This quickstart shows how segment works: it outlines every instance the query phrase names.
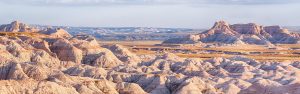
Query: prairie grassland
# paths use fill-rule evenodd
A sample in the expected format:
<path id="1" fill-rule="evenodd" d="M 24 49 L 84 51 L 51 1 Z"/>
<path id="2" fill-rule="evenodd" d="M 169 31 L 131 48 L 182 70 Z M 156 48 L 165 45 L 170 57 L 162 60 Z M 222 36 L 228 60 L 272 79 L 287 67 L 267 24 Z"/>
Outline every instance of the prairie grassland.
<path id="1" fill-rule="evenodd" d="M 300 60 L 300 55 L 278 55 L 264 54 L 260 54 L 258 55 L 241 55 L 239 56 L 244 56 L 250 58 L 261 61 L 283 61 L 287 60 L 298 61 Z M 223 57 L 227 58 L 235 56 L 236 55 L 220 54 L 177 54 L 178 56 L 188 58 L 200 58 L 205 59 L 217 57 Z"/>
<path id="2" fill-rule="evenodd" d="M 277 46 L 282 47 L 287 48 L 285 47 L 294 48 L 300 48 L 300 44 L 280 44 Z"/>
<path id="3" fill-rule="evenodd" d="M 34 32 L 0 32 L 0 36 L 5 36 L 14 37 L 25 36 L 34 38 L 35 37 L 43 38 L 44 37 L 50 37 L 47 35 Z"/>
<path id="4" fill-rule="evenodd" d="M 243 56 L 254 59 L 260 61 L 286 61 L 284 60 L 299 61 L 300 59 L 300 55 L 292 54 L 258 54 L 256 55 L 249 54 L 245 55 L 240 55 L 238 56 Z M 216 53 L 194 54 L 190 54 L 178 53 L 174 53 L 180 57 L 187 58 L 200 58 L 205 60 L 206 59 L 217 57 L 220 57 L 229 58 L 237 55 L 224 54 Z M 154 51 L 142 50 L 133 50 L 131 51 L 139 55 L 148 54 L 158 54 Z"/>
<path id="5" fill-rule="evenodd" d="M 300 59 L 300 54 L 294 54 L 296 53 L 300 53 L 300 50 L 292 50 L 288 48 L 295 48 L 300 47 L 300 44 L 281 44 L 276 46 L 281 48 L 283 49 L 270 49 L 267 47 L 263 45 L 250 45 L 230 46 L 226 46 L 207 48 L 194 46 L 178 47 L 157 46 L 154 44 L 159 44 L 162 42 L 160 41 L 105 41 L 99 43 L 106 44 L 119 44 L 127 46 L 129 48 L 158 48 L 165 49 L 165 48 L 173 50 L 181 50 L 184 52 L 185 50 L 196 51 L 206 51 L 210 50 L 219 51 L 218 53 L 206 53 L 196 54 L 175 52 L 174 54 L 184 58 L 196 58 L 207 59 L 217 57 L 223 57 L 227 58 L 232 57 L 237 55 L 230 54 L 226 54 L 223 52 L 232 52 L 245 53 L 247 54 L 242 54 L 238 56 L 243 56 L 261 61 L 281 61 L 290 60 L 295 61 L 295 60 L 299 61 Z M 161 54 L 157 51 L 143 49 L 135 50 L 137 49 L 129 49 L 133 52 L 140 55 L 145 54 Z M 259 54 L 248 54 L 251 52 L 259 52 Z"/>
<path id="6" fill-rule="evenodd" d="M 151 45 L 160 44 L 163 42 L 161 41 L 101 41 L 100 39 L 99 43 L 105 45 L 120 44 L 120 45 L 129 46 L 145 46 L 149 45 L 150 46 Z"/>

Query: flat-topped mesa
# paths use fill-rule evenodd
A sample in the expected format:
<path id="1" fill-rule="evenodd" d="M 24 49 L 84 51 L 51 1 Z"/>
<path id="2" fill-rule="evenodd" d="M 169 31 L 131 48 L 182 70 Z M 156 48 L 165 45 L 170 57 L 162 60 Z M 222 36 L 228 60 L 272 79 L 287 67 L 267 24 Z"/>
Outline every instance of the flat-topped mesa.
<path id="1" fill-rule="evenodd" d="M 264 29 L 266 32 L 272 35 L 276 33 L 283 33 L 290 34 L 290 32 L 286 29 L 282 29 L 280 26 L 276 25 L 274 26 L 265 26 Z"/>
<path id="2" fill-rule="evenodd" d="M 34 28 L 33 28 L 23 23 L 21 23 L 18 21 L 14 21 L 9 24 L 5 24 L 0 26 L 0 31 L 5 32 L 35 32 L 39 30 Z"/>
<path id="3" fill-rule="evenodd" d="M 298 33 L 294 33 L 290 32 L 286 29 L 283 29 L 279 26 L 264 26 L 253 23 L 243 24 L 235 24 L 231 25 L 224 21 L 217 21 L 212 28 L 204 32 L 197 34 L 191 35 L 187 37 L 183 38 L 171 39 L 165 41 L 162 43 L 175 43 L 180 44 L 195 43 L 199 42 L 210 43 L 219 43 L 232 44 L 236 44 L 237 42 L 249 44 L 265 45 L 269 45 L 270 43 L 281 44 L 292 44 L 299 43 L 300 41 L 300 34 Z"/>
<path id="4" fill-rule="evenodd" d="M 258 25 L 254 23 L 249 23 L 247 24 L 235 24 L 230 26 L 230 28 L 237 32 L 241 34 L 253 34 L 257 35 L 265 33 L 263 31 L 263 26 Z"/>

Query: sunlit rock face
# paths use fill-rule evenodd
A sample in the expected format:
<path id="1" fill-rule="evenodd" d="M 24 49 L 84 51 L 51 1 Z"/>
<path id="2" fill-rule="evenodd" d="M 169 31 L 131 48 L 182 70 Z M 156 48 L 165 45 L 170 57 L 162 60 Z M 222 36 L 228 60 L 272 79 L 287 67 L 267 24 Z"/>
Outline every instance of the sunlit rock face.
<path id="1" fill-rule="evenodd" d="M 264 28 L 264 29 L 267 33 L 271 35 L 271 36 L 273 36 L 268 39 L 273 43 L 280 43 L 293 44 L 297 43 L 299 41 L 299 37 L 298 37 L 300 34 L 294 33 L 289 32 L 287 29 L 283 29 L 279 26 L 267 26 L 265 27 Z"/>
<path id="2" fill-rule="evenodd" d="M 91 36 L 58 37 L 54 35 L 35 32 L 44 37 L 14 36 L 0 36 L 0 85 L 1 83 L 0 92 L 4 94 L 270 94 L 282 94 L 286 93 L 291 94 L 299 94 L 300 72 L 300 61 L 294 61 L 279 62 L 271 61 L 262 62 L 244 57 L 236 56 L 229 58 L 222 58 L 218 57 L 210 59 L 204 60 L 192 58 L 183 58 L 171 53 L 164 53 L 160 55 L 153 55 L 149 56 L 137 55 L 121 45 L 114 45 L 103 47 Z M 260 29 L 256 25 L 236 26 L 236 32 L 230 25 L 223 21 L 215 24 L 214 28 L 205 34 L 209 37 L 217 34 L 226 35 L 237 35 L 241 33 L 245 35 L 250 35 L 254 39 L 261 39 L 260 34 L 267 32 L 267 35 L 274 36 L 279 33 L 272 33 L 269 31 L 280 32 L 283 34 L 292 34 L 281 30 L 277 27 L 267 27 L 264 31 Z M 199 40 L 206 37 L 196 35 L 190 38 L 194 41 Z M 242 39 L 237 40 L 241 42 L 246 42 Z M 248 28 L 246 29 L 237 29 L 238 28 Z"/>
<path id="3" fill-rule="evenodd" d="M 188 44 L 200 42 L 209 43 L 216 43 L 235 44 L 239 44 L 243 43 L 250 44 L 269 45 L 270 44 L 294 44 L 299 42 L 300 38 L 298 33 L 290 33 L 287 29 L 283 29 L 279 26 L 262 26 L 255 23 L 241 24 L 235 24 L 231 25 L 224 21 L 217 21 L 212 28 L 199 34 L 191 35 L 189 37 L 176 39 L 170 39 L 164 42 L 165 43 L 171 43 Z"/>
<path id="4" fill-rule="evenodd" d="M 9 24 L 1 25 L 0 27 L 0 31 L 5 32 L 34 32 L 38 31 L 38 30 L 27 25 L 19 22 L 20 21 L 14 21 Z"/>
<path id="5" fill-rule="evenodd" d="M 118 59 L 130 66 L 131 65 L 136 66 L 137 64 L 142 62 L 140 58 L 136 55 L 132 53 L 127 49 L 121 45 L 115 45 L 108 47 L 113 53 L 114 54 L 115 54 Z"/>
<path id="6" fill-rule="evenodd" d="M 72 37 L 68 32 L 61 28 L 47 28 L 46 30 L 39 32 L 41 33 L 55 37 L 64 38 L 71 38 Z"/>
<path id="7" fill-rule="evenodd" d="M 54 42 L 50 48 L 52 52 L 56 53 L 56 54 L 60 60 L 65 61 L 71 61 L 75 62 L 80 63 L 82 59 L 82 51 L 79 49 L 73 46 L 68 40 L 64 39 L 59 39 L 55 42 Z"/>
<path id="8" fill-rule="evenodd" d="M 256 34 L 257 35 L 264 34 L 263 27 L 258 25 L 254 23 L 250 23 L 248 24 L 235 24 L 230 26 L 233 30 L 241 34 Z"/>

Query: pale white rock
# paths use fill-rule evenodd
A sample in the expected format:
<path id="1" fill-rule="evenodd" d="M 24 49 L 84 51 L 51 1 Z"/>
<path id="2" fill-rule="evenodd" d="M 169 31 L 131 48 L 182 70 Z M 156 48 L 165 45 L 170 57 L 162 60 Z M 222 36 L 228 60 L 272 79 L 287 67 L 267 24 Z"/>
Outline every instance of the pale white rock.
<path id="1" fill-rule="evenodd" d="M 278 44 L 293 44 L 297 43 L 300 39 L 300 34 L 298 33 L 291 33 L 286 29 L 282 29 L 281 27 L 277 26 L 262 26 L 254 23 L 242 24 L 235 24 L 231 25 L 224 21 L 217 21 L 219 22 L 215 22 L 214 26 L 208 30 L 198 34 L 190 35 L 187 37 L 181 38 L 169 39 L 163 42 L 163 43 L 184 44 L 191 44 L 199 42 L 210 43 L 215 43 L 215 42 L 219 43 L 240 45 L 247 44 L 269 45 L 280 43 Z"/>
<path id="2" fill-rule="evenodd" d="M 35 28 L 33 28 L 25 24 L 18 21 L 14 21 L 9 24 L 5 24 L 0 26 L 0 31 L 5 32 L 36 32 L 39 30 Z"/>
<path id="3" fill-rule="evenodd" d="M 239 93 L 241 89 L 233 84 L 229 84 L 225 85 L 218 89 L 220 90 L 226 94 L 238 94 Z"/>
<path id="4" fill-rule="evenodd" d="M 115 57 L 117 57 L 123 62 L 129 64 L 127 65 L 131 65 L 135 66 L 140 63 L 141 63 L 141 59 L 136 55 L 132 53 L 127 49 L 124 47 L 120 45 L 114 45 L 108 48 L 117 56 Z"/>
<path id="5" fill-rule="evenodd" d="M 106 68 L 111 68 L 124 64 L 124 63 L 117 58 L 112 52 L 108 51 L 109 52 L 102 52 L 94 56 L 96 57 L 96 58 L 90 62 L 84 63 L 87 64 L 88 64 L 92 66 L 96 66 Z"/>
<path id="6" fill-rule="evenodd" d="M 40 33 L 48 35 L 52 37 L 59 38 L 69 38 L 73 36 L 68 33 L 68 32 L 61 28 L 48 28 L 45 30 L 40 32 Z"/>
<path id="7" fill-rule="evenodd" d="M 283 88 L 280 88 L 282 85 L 276 82 L 270 80 L 262 79 L 263 80 L 259 80 L 251 85 L 250 87 L 246 89 L 241 91 L 240 94 L 258 94 L 256 93 L 265 94 L 282 94 L 284 90 Z"/>
<path id="8" fill-rule="evenodd" d="M 134 83 L 130 83 L 122 82 L 123 83 L 118 83 L 116 87 L 119 93 L 122 94 L 146 94 L 148 93 L 144 91 L 139 85 Z"/>
<path id="9" fill-rule="evenodd" d="M 191 77 L 193 78 L 190 78 L 181 83 L 173 93 L 174 94 L 200 94 L 198 93 L 202 94 L 200 93 L 209 94 L 216 94 L 217 92 L 215 88 L 209 84 L 208 84 L 204 82 L 199 78 L 195 77 Z"/>
<path id="10" fill-rule="evenodd" d="M 65 39 L 58 39 L 57 41 L 53 43 L 53 44 L 50 48 L 52 52 L 56 53 L 57 57 L 62 61 L 72 61 L 77 63 L 81 63 L 82 57 L 82 51 L 79 49 L 73 46 L 70 42 Z"/>
<path id="11" fill-rule="evenodd" d="M 20 64 L 16 63 L 14 63 L 13 65 L 12 63 L 10 70 L 7 75 L 6 79 L 23 80 L 30 78 L 24 73 L 24 72 Z"/>
<path id="12" fill-rule="evenodd" d="M 69 40 L 75 47 L 76 47 L 83 51 L 83 55 L 86 56 L 95 54 L 99 54 L 102 50 L 102 48 L 94 37 L 86 35 L 77 35 L 73 37 Z"/>
<path id="13" fill-rule="evenodd" d="M 76 65 L 78 66 L 71 67 L 64 71 L 64 73 L 68 74 L 72 76 L 78 76 L 87 77 L 99 79 L 100 78 L 106 78 L 107 72 L 107 71 L 102 68 L 89 66 L 87 65 Z"/>

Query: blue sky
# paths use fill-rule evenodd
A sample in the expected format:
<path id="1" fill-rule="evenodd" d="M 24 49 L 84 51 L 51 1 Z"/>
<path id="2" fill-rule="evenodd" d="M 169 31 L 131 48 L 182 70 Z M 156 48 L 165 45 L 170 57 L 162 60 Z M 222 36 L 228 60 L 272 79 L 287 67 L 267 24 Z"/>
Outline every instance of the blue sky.
<path id="1" fill-rule="evenodd" d="M 300 0 L 0 0 L 0 23 L 8 23 L 14 20 L 18 20 L 25 23 L 34 24 L 53 25 L 76 26 L 110 27 L 126 27 L 130 26 L 153 27 L 166 27 L 189 28 L 208 28 L 213 25 L 214 22 L 218 20 L 224 20 L 230 23 L 244 23 L 253 22 L 265 25 L 300 26 Z"/>

